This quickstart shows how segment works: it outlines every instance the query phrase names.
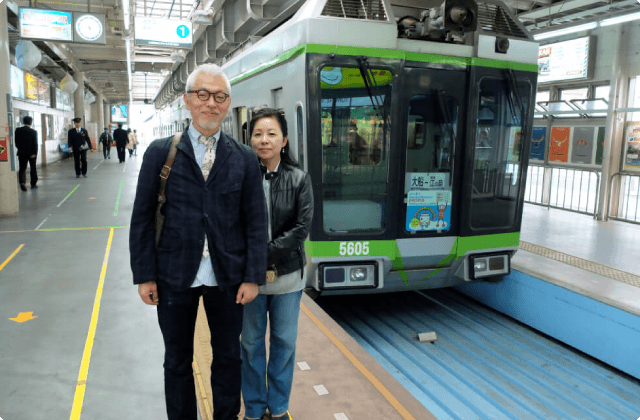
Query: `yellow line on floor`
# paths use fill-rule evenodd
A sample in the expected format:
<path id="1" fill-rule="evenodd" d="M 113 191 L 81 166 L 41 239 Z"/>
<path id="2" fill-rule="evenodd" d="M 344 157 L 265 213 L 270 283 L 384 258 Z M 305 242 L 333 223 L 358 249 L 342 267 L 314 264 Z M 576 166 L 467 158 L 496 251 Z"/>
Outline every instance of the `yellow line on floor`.
<path id="1" fill-rule="evenodd" d="M 201 372 L 197 363 L 195 359 L 195 355 L 194 354 L 193 366 L 194 372 L 196 377 L 197 385 L 200 391 L 201 400 L 201 404 L 204 408 L 205 413 L 200 413 L 204 416 L 203 420 L 212 420 L 213 416 L 210 410 L 209 404 L 207 400 L 207 395 Z"/>
<path id="2" fill-rule="evenodd" d="M 357 358 L 319 319 L 303 304 L 301 304 L 301 308 L 306 314 L 351 362 L 372 384 L 387 400 L 398 412 L 405 420 L 416 420 L 409 412 L 393 395 Z"/>
<path id="3" fill-rule="evenodd" d="M 114 228 L 111 228 L 108 240 L 97 290 L 94 302 L 93 310 L 80 368 L 76 388 L 70 420 L 79 420 L 81 415 L 86 386 L 91 355 L 97 325 L 104 282 L 114 232 Z"/>
<path id="4" fill-rule="evenodd" d="M 0 271 L 6 266 L 17 253 L 21 250 L 24 245 L 25 244 L 21 244 L 0 266 Z"/>

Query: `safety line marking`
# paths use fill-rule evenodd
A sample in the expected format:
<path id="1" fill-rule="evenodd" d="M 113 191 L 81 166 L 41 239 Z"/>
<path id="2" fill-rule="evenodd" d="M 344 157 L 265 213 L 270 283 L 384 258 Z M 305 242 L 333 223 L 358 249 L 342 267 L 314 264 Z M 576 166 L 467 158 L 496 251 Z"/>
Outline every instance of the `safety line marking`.
<path id="1" fill-rule="evenodd" d="M 87 380 L 90 361 L 98 319 L 102 294 L 104 283 L 114 231 L 112 227 L 110 231 L 97 290 L 95 299 L 88 333 L 84 349 L 74 397 L 73 405 L 71 413 L 70 420 L 79 420 L 81 415 Z"/>
<path id="2" fill-rule="evenodd" d="M 213 416 L 210 410 L 210 406 L 209 405 L 205 387 L 202 377 L 201 372 L 195 358 L 195 353 L 192 365 L 196 376 L 196 380 L 198 387 L 200 391 L 201 401 L 205 411 L 203 420 L 212 420 Z"/>
<path id="3" fill-rule="evenodd" d="M 75 188 L 56 206 L 59 207 L 76 191 L 79 188 L 80 184 L 77 184 Z"/>
<path id="4" fill-rule="evenodd" d="M 21 244 L 0 266 L 0 271 L 4 268 L 19 251 L 23 248 L 24 244 Z"/>
<path id="5" fill-rule="evenodd" d="M 393 395 L 357 358 L 319 319 L 303 304 L 301 303 L 301 308 L 306 314 L 351 362 L 372 384 L 398 412 L 405 420 L 416 420 L 409 412 Z"/>
<path id="6" fill-rule="evenodd" d="M 123 182 L 121 179 L 119 190 L 114 211 L 114 216 L 117 216 L 119 206 L 119 202 L 120 200 L 123 187 Z"/>
<path id="7" fill-rule="evenodd" d="M 67 228 L 50 228 L 37 230 L 40 232 L 61 231 L 66 231 L 87 230 L 98 230 L 111 229 L 126 228 L 129 226 L 107 226 L 103 227 L 89 227 Z"/>
<path id="8" fill-rule="evenodd" d="M 34 229 L 35 231 L 39 230 L 39 229 L 48 219 L 48 218 L 50 215 L 47 217 Z"/>
<path id="9" fill-rule="evenodd" d="M 97 168 L 100 164 L 104 162 L 104 160 L 100 161 L 93 169 L 93 170 L 97 169 Z"/>
<path id="10" fill-rule="evenodd" d="M 123 171 L 122 172 L 124 173 L 126 169 L 126 161 L 122 163 L 124 164 L 123 167 Z"/>

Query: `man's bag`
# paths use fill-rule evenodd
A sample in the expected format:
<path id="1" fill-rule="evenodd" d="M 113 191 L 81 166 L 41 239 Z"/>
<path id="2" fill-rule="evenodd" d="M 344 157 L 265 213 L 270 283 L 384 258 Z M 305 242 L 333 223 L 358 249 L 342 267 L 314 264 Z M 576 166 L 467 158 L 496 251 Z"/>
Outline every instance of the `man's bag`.
<path id="1" fill-rule="evenodd" d="M 156 209 L 155 222 L 155 245 L 157 249 L 160 242 L 164 221 L 164 215 L 162 211 L 164 205 L 166 201 L 165 190 L 167 182 L 177 151 L 177 146 L 181 139 L 182 133 L 176 133 L 172 141 L 168 155 L 159 175 L 160 179 L 160 184 L 158 194 L 158 204 Z"/>

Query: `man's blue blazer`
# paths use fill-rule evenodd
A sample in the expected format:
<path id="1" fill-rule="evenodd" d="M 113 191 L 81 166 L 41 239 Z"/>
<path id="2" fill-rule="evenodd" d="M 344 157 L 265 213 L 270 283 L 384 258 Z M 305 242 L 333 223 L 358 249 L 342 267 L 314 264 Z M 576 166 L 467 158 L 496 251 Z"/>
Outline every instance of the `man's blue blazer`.
<path id="1" fill-rule="evenodd" d="M 168 180 L 165 192 L 166 200 L 164 207 L 164 227 L 159 245 L 155 249 L 155 217 L 160 171 L 166 160 L 173 136 L 153 141 L 145 153 L 140 171 L 130 227 L 130 258 L 134 284 L 156 281 L 176 291 L 187 290 L 194 281 L 202 258 L 206 231 L 213 269 L 220 289 L 228 289 L 242 282 L 265 284 L 267 263 L 267 212 L 258 160 L 252 149 L 221 133 L 213 166 L 206 182 L 195 158 L 192 144 L 185 129 Z"/>

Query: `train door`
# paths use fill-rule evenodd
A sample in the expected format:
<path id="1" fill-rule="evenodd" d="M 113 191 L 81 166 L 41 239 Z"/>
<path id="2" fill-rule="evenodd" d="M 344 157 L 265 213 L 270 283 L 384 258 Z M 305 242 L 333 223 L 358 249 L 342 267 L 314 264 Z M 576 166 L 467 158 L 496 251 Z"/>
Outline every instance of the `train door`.
<path id="1" fill-rule="evenodd" d="M 440 238 L 457 236 L 459 231 L 459 200 L 461 164 L 456 156 L 462 145 L 466 110 L 467 73 L 465 68 L 443 69 L 407 67 L 403 71 L 403 80 L 400 102 L 400 138 L 398 143 L 403 149 L 399 178 L 401 191 L 397 224 L 398 238 Z M 431 240 L 428 252 L 416 257 L 415 266 L 423 266 L 437 263 L 449 254 L 451 240 L 444 241 L 441 249 L 433 245 L 437 243 Z"/>
<path id="2" fill-rule="evenodd" d="M 474 111 L 470 114 L 468 135 L 469 139 L 466 150 L 465 165 L 464 199 L 461 236 L 516 232 L 520 230 L 529 142 L 532 121 L 530 109 L 536 81 L 536 74 L 500 69 L 477 67 L 473 71 L 470 105 Z"/>

